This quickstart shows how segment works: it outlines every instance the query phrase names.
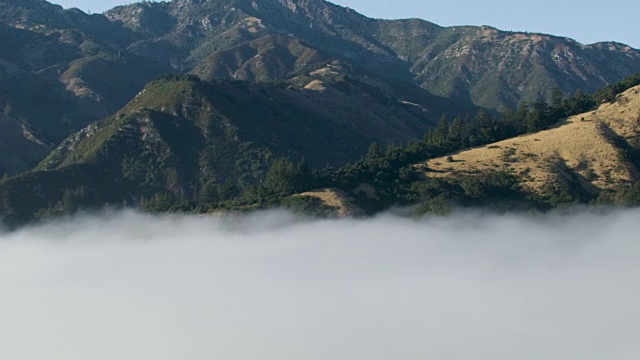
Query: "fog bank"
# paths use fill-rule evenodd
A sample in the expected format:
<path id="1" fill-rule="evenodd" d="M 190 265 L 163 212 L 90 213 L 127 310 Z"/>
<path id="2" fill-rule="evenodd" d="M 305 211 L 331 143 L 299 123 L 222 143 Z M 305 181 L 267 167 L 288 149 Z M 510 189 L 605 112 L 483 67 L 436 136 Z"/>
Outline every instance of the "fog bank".
<path id="1" fill-rule="evenodd" d="M 306 360 L 397 359 L 509 359 L 640 359 L 640 291 L 637 280 L 640 276 L 640 210 L 631 210 L 530 217 L 488 215 L 469 213 L 417 221 L 388 216 L 367 220 L 308 221 L 286 213 L 270 212 L 227 220 L 203 217 L 157 217 L 132 213 L 82 218 L 0 234 L 0 358 L 15 360 L 61 359 L 65 360 L 286 359 Z"/>

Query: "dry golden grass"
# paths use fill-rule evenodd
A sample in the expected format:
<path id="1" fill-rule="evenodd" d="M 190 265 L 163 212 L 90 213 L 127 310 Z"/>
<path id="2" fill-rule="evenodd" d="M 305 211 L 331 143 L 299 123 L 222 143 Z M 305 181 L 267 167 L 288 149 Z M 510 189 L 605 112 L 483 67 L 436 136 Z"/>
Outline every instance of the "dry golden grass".
<path id="1" fill-rule="evenodd" d="M 304 89 L 313 91 L 317 91 L 321 92 L 326 91 L 327 88 L 325 84 L 321 81 L 316 79 L 317 80 L 313 80 L 307 84 L 304 88 Z"/>
<path id="2" fill-rule="evenodd" d="M 295 195 L 297 196 L 305 196 L 314 197 L 320 199 L 325 205 L 333 207 L 337 209 L 337 215 L 342 217 L 357 215 L 364 213 L 361 209 L 353 204 L 350 198 L 344 191 L 333 188 L 324 188 Z"/>
<path id="3" fill-rule="evenodd" d="M 586 190 L 593 192 L 603 189 L 610 189 L 622 182 L 639 179 L 640 175 L 635 167 L 624 159 L 621 149 L 612 140 L 617 137 L 627 140 L 640 134 L 640 86 L 633 88 L 618 96 L 615 102 L 603 104 L 595 111 L 571 117 L 551 129 L 452 154 L 453 162 L 447 161 L 447 157 L 436 158 L 418 166 L 426 167 L 426 175 L 432 177 L 471 174 L 487 171 L 505 171 L 517 175 L 522 181 L 524 188 L 534 192 L 541 192 L 547 184 L 558 185 L 572 177 L 571 173 L 581 175 L 579 181 Z"/>

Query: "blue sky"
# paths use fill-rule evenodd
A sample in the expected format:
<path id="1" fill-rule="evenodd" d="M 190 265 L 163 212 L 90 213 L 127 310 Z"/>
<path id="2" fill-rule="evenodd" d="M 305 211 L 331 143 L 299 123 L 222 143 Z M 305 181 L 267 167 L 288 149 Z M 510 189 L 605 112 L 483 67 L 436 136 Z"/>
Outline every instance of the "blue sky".
<path id="1" fill-rule="evenodd" d="M 591 0 L 539 0 L 535 2 L 525 2 L 510 0 L 441 0 L 437 1 L 411 0 L 376 1 L 368 0 L 335 0 L 334 3 L 350 7 L 368 16 L 380 18 L 397 18 L 418 17 L 442 25 L 490 25 L 504 30 L 540 32 L 570 37 L 584 43 L 612 40 L 628 44 L 640 49 L 640 34 L 636 29 L 637 17 L 640 12 L 640 0 L 619 0 L 613 1 Z M 77 7 L 85 11 L 100 12 L 117 5 L 131 3 L 131 0 L 57 0 L 53 1 L 67 7 Z"/>

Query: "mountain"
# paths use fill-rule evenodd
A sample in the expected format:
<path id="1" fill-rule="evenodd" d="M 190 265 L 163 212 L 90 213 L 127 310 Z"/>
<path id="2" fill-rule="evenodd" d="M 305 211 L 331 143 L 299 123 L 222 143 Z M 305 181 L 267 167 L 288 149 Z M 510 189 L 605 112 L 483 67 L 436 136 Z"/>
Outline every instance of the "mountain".
<path id="1" fill-rule="evenodd" d="M 121 50 L 131 40 L 130 31 L 113 24 L 101 15 L 89 15 L 77 10 L 64 10 L 60 7 L 41 0 L 12 1 L 4 0 L 0 2 L 0 41 L 4 44 L 0 58 L 0 104 L 11 107 L 15 117 L 24 119 L 39 139 L 48 144 L 56 144 L 71 133 L 88 124 L 113 113 L 128 101 L 149 81 L 160 74 L 172 70 Z"/>
<path id="2" fill-rule="evenodd" d="M 194 76 L 168 76 L 150 83 L 128 104 L 113 116 L 92 124 L 67 138 L 33 171 L 8 180 L 2 186 L 7 191 L 6 206 L 21 215 L 32 214 L 37 210 L 55 208 L 66 192 L 82 190 L 87 206 L 108 203 L 139 203 L 145 198 L 164 191 L 177 199 L 197 199 L 207 187 L 219 189 L 227 184 L 250 186 L 262 182 L 268 168 L 276 158 L 283 157 L 306 161 L 311 168 L 340 165 L 358 160 L 373 141 L 406 143 L 433 126 L 434 116 L 418 103 L 433 101 L 432 96 L 420 89 L 399 89 L 412 96 L 415 103 L 391 97 L 356 79 L 339 74 L 340 65 L 334 65 L 305 80 L 300 87 L 280 84 L 274 85 L 222 80 L 203 82 Z M 324 82 L 323 78 L 331 78 L 333 82 Z"/>
<path id="3" fill-rule="evenodd" d="M 446 28 L 418 19 L 398 20 L 383 20 L 367 18 L 348 8 L 344 8 L 321 0 L 295 0 L 241 1 L 176 1 L 160 4 L 150 3 L 119 7 L 106 13 L 107 17 L 149 37 L 131 46 L 131 50 L 142 56 L 152 56 L 167 64 L 172 61 L 166 56 L 173 56 L 173 67 L 189 71 L 198 65 L 206 67 L 202 62 L 213 53 L 237 46 L 275 34 L 291 36 L 313 48 L 381 76 L 412 81 L 437 95 L 468 98 L 480 106 L 498 109 L 503 106 L 513 106 L 520 100 L 534 101 L 548 96 L 552 88 L 558 87 L 571 94 L 577 89 L 592 91 L 640 71 L 640 53 L 635 49 L 614 42 L 583 45 L 570 39 L 539 34 L 505 32 L 489 27 L 458 26 Z M 170 45 L 186 54 L 182 59 L 176 58 L 173 51 L 160 51 L 160 44 L 164 50 Z M 152 29 L 145 25 L 161 23 L 168 25 L 161 29 Z M 238 73 L 237 78 L 251 79 L 251 74 Z"/>
<path id="4" fill-rule="evenodd" d="M 218 136 L 232 132 L 234 138 L 266 148 L 280 156 L 287 156 L 298 159 L 304 157 L 313 167 L 321 167 L 328 164 L 339 165 L 358 159 L 373 141 L 390 141 L 402 144 L 413 139 L 416 133 L 423 133 L 433 126 L 434 115 L 426 111 L 421 105 L 389 97 L 380 92 L 376 98 L 370 95 L 375 92 L 356 79 L 345 78 L 340 82 L 323 82 L 321 75 L 311 79 L 302 87 L 278 84 L 274 85 L 222 80 L 203 82 L 194 77 L 170 76 L 151 82 L 127 105 L 114 116 L 84 129 L 65 140 L 40 167 L 48 169 L 68 164 L 71 160 L 87 157 L 81 152 L 84 142 L 91 143 L 90 147 L 94 147 L 94 135 L 85 136 L 109 128 L 127 129 L 126 125 L 116 125 L 119 119 L 146 118 L 148 114 L 173 117 L 177 127 L 197 125 L 202 133 L 195 138 L 205 138 Z M 331 69 L 325 69 L 322 75 L 332 74 Z M 185 137 L 183 146 L 189 146 L 189 139 Z M 65 159 L 56 163 L 53 158 Z"/>
<path id="5" fill-rule="evenodd" d="M 438 178 L 464 177 L 487 172 L 504 172 L 516 176 L 525 190 L 530 193 L 545 197 L 549 197 L 564 192 L 594 197 L 602 192 L 614 191 L 621 186 L 632 185 L 640 179 L 640 86 L 636 86 L 616 96 L 613 102 L 603 104 L 595 110 L 571 117 L 546 130 L 455 153 L 449 156 L 432 159 L 421 166 L 426 176 Z"/>
<path id="6" fill-rule="evenodd" d="M 533 101 L 548 97 L 555 86 L 570 94 L 577 90 L 592 91 L 640 71 L 640 51 L 615 42 L 582 45 L 571 39 L 539 34 L 505 32 L 489 27 L 456 26 L 445 28 L 419 19 L 397 20 L 369 19 L 352 10 L 320 0 L 217 1 L 213 2 L 179 0 L 161 4 L 147 3 L 115 8 L 105 14 L 108 18 L 148 37 L 130 46 L 130 50 L 141 56 L 151 56 L 178 69 L 190 71 L 196 67 L 201 72 L 209 66 L 216 68 L 223 57 L 209 54 L 234 48 L 235 54 L 239 51 L 237 47 L 255 40 L 265 43 L 274 34 L 289 36 L 310 48 L 381 76 L 411 81 L 438 95 L 470 99 L 477 105 L 494 109 L 516 105 L 520 100 Z M 249 60 L 265 69 L 282 68 L 282 62 L 256 59 L 244 59 L 235 57 L 240 68 Z M 251 72 L 217 74 L 248 80 L 255 78 Z M 292 60 L 292 55 L 281 51 L 275 58 Z M 167 24 L 161 29 L 148 27 L 157 23 Z M 315 59 L 311 56 L 301 62 L 311 65 Z M 280 76 L 287 77 L 287 72 L 279 72 Z M 174 55 L 180 52 L 185 55 L 181 58 Z"/>
<path id="7" fill-rule="evenodd" d="M 460 96 L 469 96 L 476 104 L 490 108 L 511 107 L 522 101 L 532 102 L 550 98 L 553 88 L 561 88 L 565 94 L 573 94 L 577 88 L 590 92 L 638 72 L 638 51 L 628 46 L 614 42 L 583 45 L 569 39 L 540 34 L 528 34 L 505 32 L 489 27 L 453 27 L 443 32 L 425 51 L 423 57 L 416 62 L 412 69 L 420 85 L 436 94 L 453 97 Z"/>
<path id="8" fill-rule="evenodd" d="M 579 44 L 570 39 L 538 34 L 504 32 L 488 27 L 442 27 L 419 19 L 397 20 L 370 19 L 352 10 L 321 0 L 245 0 L 146 2 L 117 7 L 102 14 L 88 15 L 76 9 L 66 10 L 42 0 L 0 0 L 0 40 L 4 45 L 0 57 L 0 106 L 11 105 L 17 117 L 25 119 L 35 135 L 46 144 L 56 144 L 71 133 L 118 110 L 150 81 L 163 73 L 194 73 L 206 80 L 227 79 L 266 82 L 287 82 L 336 62 L 380 81 L 391 80 L 419 87 L 439 96 L 464 104 L 499 110 L 514 106 L 521 101 L 535 101 L 549 96 L 555 86 L 570 94 L 577 90 L 592 91 L 640 71 L 640 51 L 618 43 Z"/>
<path id="9" fill-rule="evenodd" d="M 450 124 L 443 119 L 420 141 L 410 141 L 407 146 L 390 145 L 384 150 L 376 141 L 367 147 L 368 140 L 396 138 L 400 144 L 428 122 L 428 113 L 417 104 L 382 96 L 374 99 L 359 80 L 343 76 L 339 87 L 324 83 L 321 76 L 336 77 L 332 69 L 325 69 L 304 87 L 282 84 L 263 84 L 224 80 L 204 82 L 195 76 L 169 75 L 152 82 L 119 112 L 68 137 L 36 169 L 0 181 L 0 214 L 11 224 L 95 208 L 132 206 L 157 211 L 244 211 L 279 205 L 322 216 L 375 213 L 393 206 L 417 206 L 418 212 L 442 212 L 457 206 L 487 206 L 511 209 L 546 209 L 568 202 L 630 204 L 640 204 L 640 122 L 640 75 L 607 87 L 590 96 L 581 95 L 557 101 L 552 106 L 538 102 L 498 121 L 485 111 L 465 123 L 458 117 Z M 496 138 L 510 139 L 456 153 L 449 152 L 473 144 L 487 143 Z M 338 165 L 351 162 L 339 168 L 317 170 L 326 160 Z M 563 120 L 564 114 L 577 114 L 586 108 L 586 112 Z M 371 116 L 356 117 L 368 109 Z M 385 111 L 378 119 L 372 115 Z"/>

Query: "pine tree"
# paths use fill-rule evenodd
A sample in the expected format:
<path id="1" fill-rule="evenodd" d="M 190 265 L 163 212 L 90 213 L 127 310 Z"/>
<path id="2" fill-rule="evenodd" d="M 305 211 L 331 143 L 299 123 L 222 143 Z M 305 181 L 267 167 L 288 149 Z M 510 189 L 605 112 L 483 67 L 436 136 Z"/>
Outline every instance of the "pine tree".
<path id="1" fill-rule="evenodd" d="M 487 111 L 481 110 L 477 116 L 477 123 L 479 127 L 480 133 L 480 141 L 483 143 L 489 143 L 495 141 L 496 137 L 495 136 L 495 120 Z"/>
<path id="2" fill-rule="evenodd" d="M 457 116 L 453 121 L 451 125 L 449 136 L 450 140 L 455 147 L 460 147 L 464 146 L 463 142 L 464 138 L 464 133 L 465 131 L 463 122 L 460 116 Z"/>
<path id="3" fill-rule="evenodd" d="M 558 87 L 556 87 L 552 90 L 551 99 L 551 104 L 550 102 L 551 107 L 556 108 L 561 108 L 564 100 L 565 99 L 565 95 L 563 91 Z"/>
<path id="4" fill-rule="evenodd" d="M 443 146 L 446 142 L 449 132 L 449 124 L 446 115 L 443 114 L 439 120 L 438 124 L 433 134 L 433 139 L 434 145 L 439 146 Z"/>
<path id="5" fill-rule="evenodd" d="M 296 166 L 287 158 L 280 158 L 275 161 L 268 170 L 266 178 L 265 185 L 272 192 L 279 195 L 284 195 L 294 193 L 296 186 L 295 179 L 297 171 Z"/>
<path id="6" fill-rule="evenodd" d="M 383 152 L 382 148 L 379 143 L 378 143 L 374 141 L 370 145 L 366 157 L 368 161 L 374 161 L 378 159 L 383 156 Z"/>
<path id="7" fill-rule="evenodd" d="M 542 117 L 540 112 L 539 110 L 534 108 L 527 115 L 525 119 L 526 126 L 527 132 L 535 132 L 541 130 L 543 127 Z"/>
<path id="8" fill-rule="evenodd" d="M 294 191 L 297 192 L 310 189 L 316 186 L 313 183 L 313 175 L 311 169 L 306 161 L 303 157 L 301 161 L 297 165 L 295 177 L 295 181 L 294 185 L 295 187 Z"/>
<path id="9" fill-rule="evenodd" d="M 557 121 L 566 116 L 566 112 L 564 104 L 565 100 L 565 93 L 559 88 L 557 87 L 553 89 L 551 97 L 551 116 Z"/>

